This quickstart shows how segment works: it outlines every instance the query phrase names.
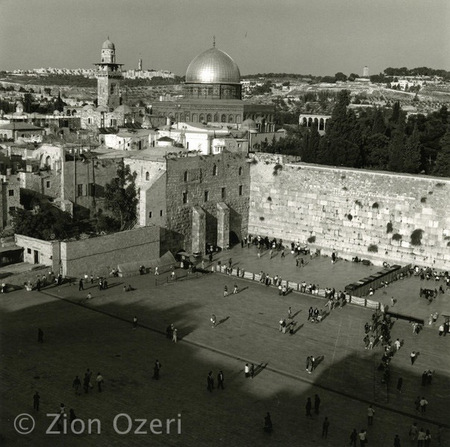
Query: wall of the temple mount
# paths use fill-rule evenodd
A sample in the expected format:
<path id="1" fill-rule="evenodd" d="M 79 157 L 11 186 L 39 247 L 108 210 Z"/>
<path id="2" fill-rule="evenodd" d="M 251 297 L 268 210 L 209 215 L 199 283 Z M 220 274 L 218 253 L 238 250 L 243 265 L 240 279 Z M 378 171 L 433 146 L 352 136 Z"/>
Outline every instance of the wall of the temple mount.
<path id="1" fill-rule="evenodd" d="M 320 249 L 324 255 L 336 250 L 339 256 L 349 259 L 356 255 L 380 264 L 384 262 L 430 266 L 450 270 L 450 179 L 310 165 L 299 163 L 285 163 L 282 157 L 266 156 L 251 163 L 250 204 L 248 233 L 279 238 L 286 242 L 298 241 Z M 418 246 L 412 243 L 420 233 Z"/>
<path id="2" fill-rule="evenodd" d="M 182 236 L 184 243 L 180 248 L 191 251 L 192 247 L 192 209 L 196 206 L 202 207 L 206 214 L 206 243 L 217 245 L 217 218 L 218 212 L 217 203 L 224 202 L 230 209 L 230 232 L 234 232 L 239 239 L 247 233 L 249 197 L 249 165 L 248 160 L 244 154 L 232 153 L 224 153 L 220 155 L 184 157 L 167 160 L 167 185 L 166 194 L 167 212 L 166 221 L 167 229 Z"/>

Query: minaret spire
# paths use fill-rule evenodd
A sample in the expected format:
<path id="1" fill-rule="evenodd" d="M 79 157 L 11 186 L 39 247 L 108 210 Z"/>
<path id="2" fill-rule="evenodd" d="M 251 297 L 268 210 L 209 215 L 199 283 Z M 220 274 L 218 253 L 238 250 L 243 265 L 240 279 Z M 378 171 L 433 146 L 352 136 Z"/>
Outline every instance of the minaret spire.
<path id="1" fill-rule="evenodd" d="M 215 34 L 213 37 L 213 47 L 215 48 L 216 43 L 215 38 Z"/>

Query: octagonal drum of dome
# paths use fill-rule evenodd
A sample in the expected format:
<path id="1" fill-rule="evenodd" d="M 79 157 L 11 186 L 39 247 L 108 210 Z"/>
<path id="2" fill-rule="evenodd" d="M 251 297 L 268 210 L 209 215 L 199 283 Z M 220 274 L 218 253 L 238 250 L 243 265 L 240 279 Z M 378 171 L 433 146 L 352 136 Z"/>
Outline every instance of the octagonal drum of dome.
<path id="1" fill-rule="evenodd" d="M 209 83 L 240 84 L 240 72 L 238 66 L 228 54 L 214 47 L 202 53 L 193 59 L 189 65 L 186 72 L 186 83 Z"/>

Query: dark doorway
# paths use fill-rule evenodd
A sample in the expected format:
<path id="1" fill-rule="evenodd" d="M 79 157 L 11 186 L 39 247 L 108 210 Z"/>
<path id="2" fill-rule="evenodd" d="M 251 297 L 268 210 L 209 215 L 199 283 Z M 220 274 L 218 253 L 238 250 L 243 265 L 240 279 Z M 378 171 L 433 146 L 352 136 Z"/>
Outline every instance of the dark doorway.
<path id="1" fill-rule="evenodd" d="M 39 252 L 36 250 L 34 250 L 34 264 L 39 264 Z"/>
<path id="2" fill-rule="evenodd" d="M 229 242 L 230 248 L 240 243 L 240 240 L 236 233 L 234 231 L 230 231 L 229 236 Z"/>

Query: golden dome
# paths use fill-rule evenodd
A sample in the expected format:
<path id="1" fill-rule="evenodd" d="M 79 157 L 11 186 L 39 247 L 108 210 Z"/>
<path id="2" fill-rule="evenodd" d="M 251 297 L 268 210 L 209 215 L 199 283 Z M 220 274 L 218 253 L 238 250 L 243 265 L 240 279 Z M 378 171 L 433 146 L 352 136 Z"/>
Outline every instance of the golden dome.
<path id="1" fill-rule="evenodd" d="M 240 72 L 238 66 L 229 55 L 224 52 L 214 47 L 200 54 L 192 60 L 187 69 L 185 78 L 187 83 L 196 83 L 221 84 L 240 84 Z"/>

